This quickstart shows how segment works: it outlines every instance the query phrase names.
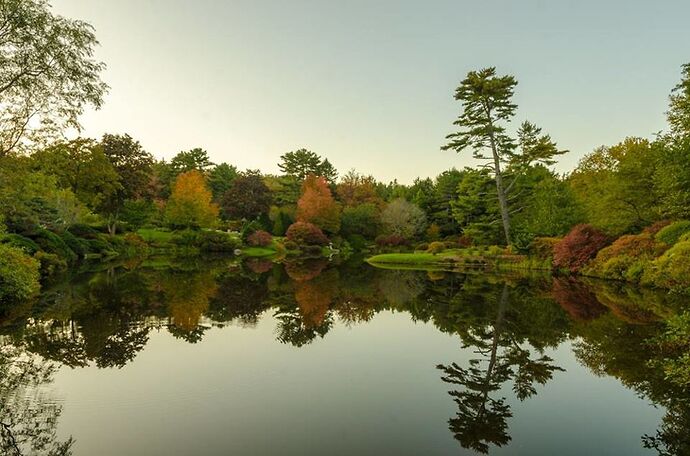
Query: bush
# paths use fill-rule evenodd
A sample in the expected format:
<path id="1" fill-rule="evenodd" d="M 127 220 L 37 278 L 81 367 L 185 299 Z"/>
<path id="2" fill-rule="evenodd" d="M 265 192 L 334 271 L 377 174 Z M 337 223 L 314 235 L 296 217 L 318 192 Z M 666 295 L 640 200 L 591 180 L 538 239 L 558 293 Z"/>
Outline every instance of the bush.
<path id="1" fill-rule="evenodd" d="M 39 261 L 31 257 L 20 249 L 9 245 L 0 244 L 0 303 L 5 304 L 29 298 L 37 293 L 40 289 L 39 276 Z"/>
<path id="2" fill-rule="evenodd" d="M 291 251 L 295 251 L 299 250 L 299 245 L 295 242 L 290 240 L 286 240 L 283 244 L 286 250 Z"/>
<path id="3" fill-rule="evenodd" d="M 561 240 L 560 238 L 546 237 L 538 237 L 533 240 L 530 249 L 530 254 L 538 258 L 543 259 L 552 259 L 554 254 L 554 248 Z"/>
<path id="4" fill-rule="evenodd" d="M 376 238 L 377 245 L 382 246 L 387 246 L 392 247 L 399 246 L 407 244 L 407 240 L 403 236 L 395 234 L 388 235 L 381 235 Z"/>
<path id="5" fill-rule="evenodd" d="M 367 242 L 364 236 L 357 234 L 352 234 L 347 237 L 347 241 L 352 249 L 356 251 L 360 251 L 364 250 L 367 246 Z"/>
<path id="6" fill-rule="evenodd" d="M 642 232 L 642 234 L 647 234 L 653 236 L 654 236 L 665 227 L 671 224 L 671 222 L 667 220 L 663 220 L 665 221 L 659 221 L 645 228 Z"/>
<path id="7" fill-rule="evenodd" d="M 643 260 L 649 260 L 657 257 L 663 253 L 667 246 L 659 241 L 656 241 L 650 234 L 644 233 L 637 235 L 625 235 L 620 237 L 611 245 L 600 250 L 594 260 L 582 271 L 588 275 L 618 280 L 630 280 L 635 277 L 640 278 L 641 272 L 637 270 L 628 274 L 628 269 L 635 265 L 639 269 Z"/>
<path id="8" fill-rule="evenodd" d="M 425 242 L 421 242 L 423 243 L 418 244 L 415 249 L 419 251 L 427 251 L 429 248 L 429 244 Z"/>
<path id="9" fill-rule="evenodd" d="M 196 242 L 200 250 L 204 252 L 234 252 L 234 250 L 240 248 L 241 242 L 239 238 L 236 238 L 224 232 L 214 231 L 202 231 L 196 235 Z"/>
<path id="10" fill-rule="evenodd" d="M 661 242 L 663 242 L 671 246 L 677 243 L 683 235 L 690 232 L 690 221 L 679 221 L 666 226 L 659 231 L 656 235 L 656 239 Z"/>
<path id="11" fill-rule="evenodd" d="M 263 230 L 257 230 L 248 236 L 247 239 L 248 244 L 251 246 L 265 247 L 271 245 L 273 239 L 271 234 Z"/>
<path id="12" fill-rule="evenodd" d="M 25 252 L 32 255 L 41 249 L 33 240 L 17 234 L 8 234 L 2 236 L 1 242 L 10 246 L 22 249 Z"/>
<path id="13" fill-rule="evenodd" d="M 674 289 L 682 291 L 690 291 L 690 241 L 682 241 L 677 243 L 660 257 L 653 261 L 644 274 L 642 278 L 642 283 L 648 285 L 652 285 L 663 288 Z"/>
<path id="14" fill-rule="evenodd" d="M 472 238 L 468 235 L 461 235 L 458 239 L 458 244 L 459 244 L 461 248 L 467 248 L 472 246 L 473 244 Z"/>
<path id="15" fill-rule="evenodd" d="M 66 231 L 61 234 L 61 237 L 71 250 L 80 257 L 84 257 L 84 254 L 88 253 L 88 243 L 84 240 L 77 237 L 69 231 Z"/>
<path id="16" fill-rule="evenodd" d="M 41 228 L 34 235 L 33 239 L 41 248 L 43 250 L 49 253 L 53 253 L 57 255 L 68 263 L 74 263 L 77 259 L 77 255 L 66 243 L 59 235 L 50 231 Z"/>
<path id="17" fill-rule="evenodd" d="M 554 258 L 553 262 L 555 267 L 573 272 L 577 272 L 589 261 L 596 256 L 599 251 L 609 243 L 608 237 L 601 231 L 587 224 L 582 224 L 574 226 L 569 233 L 559 242 L 554 247 Z"/>
<path id="18" fill-rule="evenodd" d="M 123 239 L 128 249 L 133 251 L 135 253 L 144 253 L 148 250 L 148 245 L 142 236 L 132 232 L 130 232 L 124 235 Z"/>
<path id="19" fill-rule="evenodd" d="M 426 251 L 435 255 L 444 251 L 446 247 L 445 243 L 436 241 L 429 244 L 428 250 Z"/>
<path id="20" fill-rule="evenodd" d="M 33 257 L 40 262 L 40 275 L 43 277 L 48 277 L 59 271 L 65 270 L 67 267 L 67 263 L 57 255 L 52 253 L 48 253 L 43 251 L 38 251 Z"/>
<path id="21" fill-rule="evenodd" d="M 286 233 L 287 238 L 299 245 L 325 245 L 329 243 L 328 239 L 318 227 L 308 222 L 296 222 L 289 227 Z"/>
<path id="22" fill-rule="evenodd" d="M 191 230 L 184 230 L 182 231 L 175 232 L 171 238 L 171 242 L 177 246 L 184 247 L 195 247 L 199 245 L 199 233 L 195 231 Z"/>
<path id="23" fill-rule="evenodd" d="M 463 247 L 457 242 L 451 241 L 445 241 L 443 243 L 446 249 L 459 249 Z"/>
<path id="24" fill-rule="evenodd" d="M 99 233 L 99 231 L 88 225 L 84 224 L 76 224 L 71 226 L 67 229 L 70 233 L 79 238 L 88 239 L 93 239 L 97 237 Z"/>

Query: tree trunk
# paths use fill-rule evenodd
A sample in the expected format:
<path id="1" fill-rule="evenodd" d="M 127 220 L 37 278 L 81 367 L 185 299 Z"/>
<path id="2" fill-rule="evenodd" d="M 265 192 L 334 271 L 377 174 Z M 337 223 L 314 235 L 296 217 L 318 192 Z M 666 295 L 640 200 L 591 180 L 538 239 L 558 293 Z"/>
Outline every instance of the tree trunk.
<path id="1" fill-rule="evenodd" d="M 501 167 L 500 166 L 500 161 L 493 133 L 491 133 L 490 140 L 493 158 L 494 166 L 495 179 L 502 221 L 506 242 L 509 247 L 511 245 L 510 228 L 510 218 L 505 188 L 503 183 Z"/>

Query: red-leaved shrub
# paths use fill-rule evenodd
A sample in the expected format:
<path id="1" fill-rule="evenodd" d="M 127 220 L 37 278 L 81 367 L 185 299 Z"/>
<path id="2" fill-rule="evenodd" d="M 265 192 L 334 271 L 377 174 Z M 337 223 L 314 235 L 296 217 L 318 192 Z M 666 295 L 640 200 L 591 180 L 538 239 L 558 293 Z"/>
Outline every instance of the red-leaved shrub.
<path id="1" fill-rule="evenodd" d="M 572 272 L 576 272 L 595 256 L 603 248 L 608 244 L 609 240 L 604 233 L 588 224 L 579 224 L 572 228 L 570 232 L 559 242 L 554 247 L 554 254 L 553 263 L 555 268 L 566 269 Z"/>
<path id="2" fill-rule="evenodd" d="M 247 239 L 248 244 L 252 246 L 266 247 L 272 243 L 272 235 L 264 230 L 257 230 L 248 236 Z"/>
<path id="3" fill-rule="evenodd" d="M 313 224 L 306 222 L 296 222 L 289 227 L 286 233 L 286 236 L 289 240 L 294 242 L 299 245 L 326 245 L 329 241 L 320 228 Z"/>

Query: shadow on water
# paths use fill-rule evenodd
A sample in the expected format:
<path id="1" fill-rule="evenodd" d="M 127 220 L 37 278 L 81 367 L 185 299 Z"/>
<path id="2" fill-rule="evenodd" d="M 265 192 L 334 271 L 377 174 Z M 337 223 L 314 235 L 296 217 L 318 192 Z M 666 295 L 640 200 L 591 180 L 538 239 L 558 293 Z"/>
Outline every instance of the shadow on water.
<path id="1" fill-rule="evenodd" d="M 201 341 L 210 327 L 228 325 L 255 326 L 266 312 L 276 317 L 276 341 L 301 348 L 327 336 L 336 323 L 351 326 L 366 323 L 384 309 L 408 313 L 413 320 L 432 323 L 438 330 L 454 336 L 474 355 L 465 363 L 439 359 L 437 370 L 458 410 L 448 421 L 449 429 L 462 447 L 483 454 L 492 448 L 511 444 L 509 421 L 513 414 L 505 393 L 507 386 L 518 401 L 527 401 L 563 367 L 544 353 L 572 340 L 577 360 L 596 374 L 614 377 L 623 384 L 667 411 L 655 435 L 643 436 L 641 444 L 664 455 L 688 454 L 690 429 L 688 391 L 670 383 L 652 362 L 657 355 L 648 345 L 664 326 L 660 323 L 678 307 L 668 296 L 615 284 L 546 277 L 493 276 L 477 271 L 461 273 L 380 270 L 355 262 L 334 266 L 321 258 L 277 264 L 264 260 L 250 260 L 241 265 L 223 261 L 196 263 L 161 261 L 140 262 L 78 274 L 48 288 L 37 300 L 5 311 L 0 322 L 0 403 L 0 447 L 4 454 L 69 454 L 74 440 L 58 441 L 55 431 L 62 407 L 47 394 L 45 388 L 58 366 L 121 368 L 134 360 L 145 348 L 152 330 L 163 330 L 191 344 Z"/>

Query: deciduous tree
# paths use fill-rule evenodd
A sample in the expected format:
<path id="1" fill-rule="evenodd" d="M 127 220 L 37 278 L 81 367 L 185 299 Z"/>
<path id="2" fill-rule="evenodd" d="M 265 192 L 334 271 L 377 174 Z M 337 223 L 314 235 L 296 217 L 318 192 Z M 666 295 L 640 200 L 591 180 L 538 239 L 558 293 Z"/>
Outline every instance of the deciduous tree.
<path id="1" fill-rule="evenodd" d="M 219 213 L 218 206 L 212 202 L 212 196 L 210 190 L 207 188 L 204 176 L 197 169 L 180 174 L 176 179 L 171 196 L 167 204 L 165 213 L 167 221 L 172 225 L 176 227 L 195 228 L 204 228 L 211 227 L 215 222 Z"/>
<path id="2" fill-rule="evenodd" d="M 302 194 L 297 205 L 297 221 L 311 223 L 329 233 L 337 233 L 340 229 L 340 214 L 341 210 L 340 206 L 333 198 L 325 178 L 311 175 L 304 180 L 302 187 Z"/>

